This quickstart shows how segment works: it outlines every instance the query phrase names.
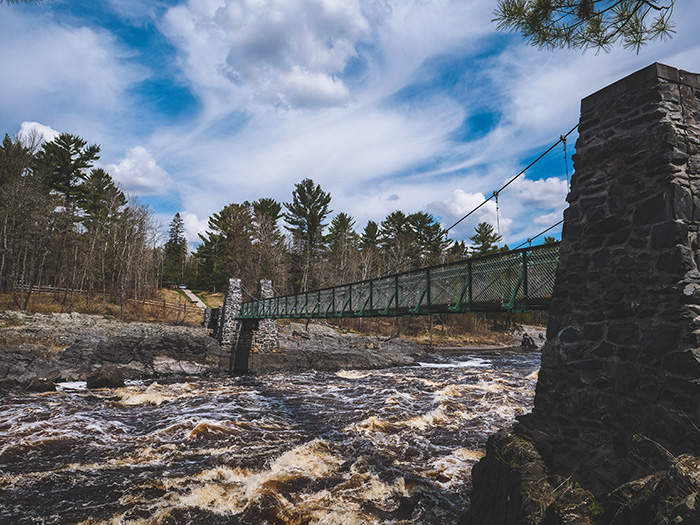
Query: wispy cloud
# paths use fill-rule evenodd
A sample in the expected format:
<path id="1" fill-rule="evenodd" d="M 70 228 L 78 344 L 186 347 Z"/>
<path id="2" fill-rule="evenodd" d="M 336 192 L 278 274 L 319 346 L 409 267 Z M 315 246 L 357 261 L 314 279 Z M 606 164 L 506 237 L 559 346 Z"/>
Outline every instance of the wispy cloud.
<path id="1" fill-rule="evenodd" d="M 161 0 L 147 4 L 110 0 L 103 15 L 61 2 L 11 6 L 0 16 L 0 47 L 3 52 L 3 74 L 0 78 L 0 122 L 11 135 L 25 121 L 80 135 L 102 146 L 102 161 L 126 189 L 139 193 L 165 217 L 179 210 L 188 222 L 188 240 L 193 240 L 210 215 L 227 204 L 268 196 L 288 202 L 295 183 L 309 176 L 333 194 L 332 209 L 355 215 L 359 229 L 370 219 L 380 221 L 391 211 L 429 211 L 448 226 L 493 192 L 578 121 L 579 99 L 656 60 L 691 71 L 700 71 L 700 47 L 693 28 L 700 14 L 698 2 L 680 2 L 676 9 L 677 34 L 670 43 L 653 43 L 636 55 L 618 48 L 609 54 L 535 50 L 515 36 L 496 33 L 491 21 L 493 4 L 458 0 L 256 0 Z M 477 221 L 499 222 L 507 243 L 525 239 L 558 219 L 567 203 L 562 150 L 557 148 L 558 161 L 544 161 L 501 195 L 498 216 L 492 201 L 450 233 L 455 238 L 469 238 Z M 575 133 L 568 143 L 569 158 L 574 150 Z"/>

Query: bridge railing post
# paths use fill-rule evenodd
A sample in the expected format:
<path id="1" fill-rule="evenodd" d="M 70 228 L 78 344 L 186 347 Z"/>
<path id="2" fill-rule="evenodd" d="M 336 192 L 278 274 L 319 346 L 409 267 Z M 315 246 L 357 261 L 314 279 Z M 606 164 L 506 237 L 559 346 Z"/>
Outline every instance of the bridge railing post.
<path id="1" fill-rule="evenodd" d="M 524 274 L 523 287 L 523 301 L 525 306 L 527 306 L 529 299 L 529 289 L 528 258 L 528 250 L 522 251 L 523 276 Z"/>
<path id="2" fill-rule="evenodd" d="M 400 303 L 399 292 L 399 279 L 398 275 L 394 276 L 395 297 L 396 313 L 398 314 L 399 307 Z"/>

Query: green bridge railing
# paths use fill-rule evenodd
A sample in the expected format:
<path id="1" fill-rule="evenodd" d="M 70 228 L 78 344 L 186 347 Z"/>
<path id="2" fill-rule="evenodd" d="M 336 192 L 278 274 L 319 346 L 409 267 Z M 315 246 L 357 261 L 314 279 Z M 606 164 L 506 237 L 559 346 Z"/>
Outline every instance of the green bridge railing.
<path id="1" fill-rule="evenodd" d="M 559 256 L 559 242 L 472 258 L 456 262 L 303 293 L 244 302 L 239 317 L 249 319 L 402 316 L 464 312 L 545 310 L 549 307 Z"/>

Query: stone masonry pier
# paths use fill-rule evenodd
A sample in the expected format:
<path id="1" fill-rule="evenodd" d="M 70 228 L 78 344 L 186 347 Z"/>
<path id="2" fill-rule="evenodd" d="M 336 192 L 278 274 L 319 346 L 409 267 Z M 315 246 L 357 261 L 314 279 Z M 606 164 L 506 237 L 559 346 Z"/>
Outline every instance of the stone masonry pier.
<path id="1" fill-rule="evenodd" d="M 229 373 L 237 375 L 248 373 L 255 364 L 255 357 L 259 355 L 274 352 L 278 344 L 278 328 L 276 319 L 264 319 L 260 320 L 246 319 L 239 319 L 243 297 L 243 290 L 240 279 L 231 278 L 225 295 L 223 307 L 214 309 L 206 308 L 204 319 L 204 326 L 213 330 L 213 337 L 217 339 L 222 347 L 230 350 Z M 265 299 L 274 296 L 274 291 L 270 280 L 259 280 L 256 296 L 257 299 Z"/>
<path id="2" fill-rule="evenodd" d="M 656 63 L 582 100 L 574 175 L 569 195 L 547 333 L 533 411 L 512 428 L 490 438 L 486 456 L 473 470 L 472 506 L 462 522 L 475 524 L 536 523 L 700 523 L 700 461 L 692 456 L 700 454 L 700 88 L 700 76 Z"/>

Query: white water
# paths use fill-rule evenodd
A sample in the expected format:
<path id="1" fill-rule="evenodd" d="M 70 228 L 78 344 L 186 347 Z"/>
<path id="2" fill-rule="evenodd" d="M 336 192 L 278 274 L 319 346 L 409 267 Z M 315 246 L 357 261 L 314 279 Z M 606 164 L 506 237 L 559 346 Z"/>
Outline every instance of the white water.
<path id="1" fill-rule="evenodd" d="M 538 355 L 478 355 L 453 356 L 443 363 L 427 363 L 420 367 L 329 373 L 285 374 L 172 384 L 132 382 L 123 388 L 88 391 L 83 383 L 63 383 L 57 393 L 16 395 L 2 398 L 0 404 L 0 523 L 169 524 L 201 523 L 370 524 L 454 524 L 467 503 L 471 467 L 481 457 L 487 436 L 530 408 L 539 360 Z"/>

